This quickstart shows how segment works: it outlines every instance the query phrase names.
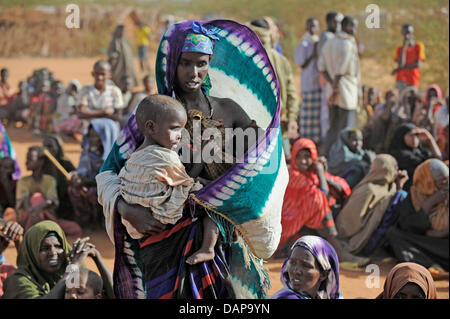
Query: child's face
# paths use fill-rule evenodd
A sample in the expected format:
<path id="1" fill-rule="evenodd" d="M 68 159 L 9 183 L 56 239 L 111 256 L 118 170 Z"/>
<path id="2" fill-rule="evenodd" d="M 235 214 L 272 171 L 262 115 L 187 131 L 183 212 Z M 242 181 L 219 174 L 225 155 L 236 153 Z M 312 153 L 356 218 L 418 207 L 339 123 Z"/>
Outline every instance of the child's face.
<path id="1" fill-rule="evenodd" d="M 62 245 L 59 240 L 56 236 L 49 236 L 42 241 L 39 253 L 39 257 L 40 267 L 44 272 L 49 273 L 54 273 L 58 271 L 62 267 L 64 259 L 66 256 Z"/>
<path id="2" fill-rule="evenodd" d="M 363 143 L 362 137 L 357 134 L 352 133 L 352 134 L 349 135 L 348 142 L 348 146 L 350 150 L 354 153 L 358 153 L 361 150 Z"/>
<path id="3" fill-rule="evenodd" d="M 101 294 L 99 294 L 95 295 L 93 288 L 88 284 L 88 275 L 87 273 L 83 273 L 79 276 L 80 280 L 79 287 L 70 288 L 66 287 L 65 292 L 65 298 L 63 299 L 101 299 Z"/>
<path id="4" fill-rule="evenodd" d="M 182 131 L 185 126 L 187 121 L 187 116 L 185 111 L 179 110 L 173 110 L 168 114 L 158 123 L 154 123 L 153 128 L 150 133 L 151 138 L 157 142 L 161 146 L 172 150 L 176 149 L 181 139 L 182 135 Z"/>
<path id="5" fill-rule="evenodd" d="M 126 92 L 130 90 L 131 90 L 132 86 L 132 78 L 130 77 L 126 77 L 128 78 L 122 79 L 121 84 L 121 88 L 122 92 Z"/>
<path id="6" fill-rule="evenodd" d="M 309 169 L 313 163 L 312 157 L 311 156 L 311 152 L 307 149 L 303 149 L 298 152 L 298 153 L 295 160 L 297 166 L 301 172 L 305 172 L 309 170 Z"/>
<path id="7" fill-rule="evenodd" d="M 411 26 L 407 26 L 402 28 L 402 34 L 405 40 L 409 40 L 413 38 L 414 32 L 414 28 Z"/>
<path id="8" fill-rule="evenodd" d="M 105 86 L 107 81 L 110 76 L 110 69 L 105 67 L 101 65 L 99 65 L 93 70 L 92 74 L 94 78 L 94 84 L 97 89 L 102 90 Z"/>

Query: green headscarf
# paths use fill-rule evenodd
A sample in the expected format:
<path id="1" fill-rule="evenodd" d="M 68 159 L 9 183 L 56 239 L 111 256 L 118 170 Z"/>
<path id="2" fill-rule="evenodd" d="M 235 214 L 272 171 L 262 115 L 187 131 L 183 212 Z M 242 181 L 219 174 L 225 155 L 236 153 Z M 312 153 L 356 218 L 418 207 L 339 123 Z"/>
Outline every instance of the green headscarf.
<path id="1" fill-rule="evenodd" d="M 17 260 L 18 270 L 5 280 L 4 284 L 5 292 L 3 296 L 4 299 L 31 299 L 40 297 L 46 295 L 57 283 L 63 276 L 69 263 L 68 257 L 58 271 L 57 273 L 51 274 L 46 273 L 40 268 L 39 255 L 40 248 L 43 240 L 47 237 L 49 233 L 55 233 L 61 243 L 67 257 L 72 249 L 63 231 L 58 224 L 51 221 L 43 221 L 34 225 L 27 231 L 19 248 Z"/>

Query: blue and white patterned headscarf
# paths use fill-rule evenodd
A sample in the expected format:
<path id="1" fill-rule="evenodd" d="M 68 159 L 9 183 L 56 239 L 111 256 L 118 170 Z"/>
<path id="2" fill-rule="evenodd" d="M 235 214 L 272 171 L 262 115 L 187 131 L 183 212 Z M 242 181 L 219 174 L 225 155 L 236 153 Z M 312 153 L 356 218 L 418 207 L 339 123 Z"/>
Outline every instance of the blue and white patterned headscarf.
<path id="1" fill-rule="evenodd" d="M 291 286 L 287 269 L 287 265 L 291 254 L 296 247 L 302 247 L 308 250 L 315 258 L 323 271 L 328 271 L 328 276 L 321 284 L 319 288 L 318 295 L 321 299 L 343 299 L 339 287 L 339 261 L 336 252 L 329 242 L 322 238 L 317 236 L 303 236 L 296 241 L 292 246 L 290 250 L 289 255 L 285 260 L 281 272 L 281 281 L 284 287 L 273 295 L 272 298 L 277 299 L 311 299 L 311 297 L 301 292 L 294 291 Z"/>

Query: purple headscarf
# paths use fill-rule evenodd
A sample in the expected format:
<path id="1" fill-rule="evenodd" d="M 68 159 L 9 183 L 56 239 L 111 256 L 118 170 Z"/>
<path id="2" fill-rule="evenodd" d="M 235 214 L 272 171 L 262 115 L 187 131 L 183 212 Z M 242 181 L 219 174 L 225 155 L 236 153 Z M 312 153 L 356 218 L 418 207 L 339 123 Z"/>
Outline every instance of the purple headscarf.
<path id="1" fill-rule="evenodd" d="M 315 258 L 323 271 L 328 271 L 328 276 L 321 284 L 319 288 L 318 295 L 321 299 L 342 299 L 339 287 L 339 262 L 338 257 L 334 249 L 329 242 L 322 238 L 317 236 L 303 236 L 296 241 L 291 248 L 288 256 L 284 261 L 281 272 L 281 281 L 284 287 L 273 295 L 271 299 L 311 299 L 311 297 L 304 293 L 295 291 L 291 286 L 287 269 L 287 265 L 291 254 L 296 247 L 302 247 L 308 250 Z"/>

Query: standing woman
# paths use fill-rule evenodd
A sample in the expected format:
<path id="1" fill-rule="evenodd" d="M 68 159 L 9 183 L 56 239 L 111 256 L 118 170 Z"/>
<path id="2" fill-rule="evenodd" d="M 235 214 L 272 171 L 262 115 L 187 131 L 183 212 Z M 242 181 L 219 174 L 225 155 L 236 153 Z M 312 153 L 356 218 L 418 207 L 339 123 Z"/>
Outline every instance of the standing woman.
<path id="1" fill-rule="evenodd" d="M 187 130 L 191 130 L 195 119 L 199 120 L 202 129 L 215 128 L 223 137 L 227 128 L 243 128 L 260 132 L 262 127 L 267 129 L 257 142 L 245 146 L 246 153 L 242 162 L 234 163 L 199 163 L 204 165 L 198 176 L 210 181 L 202 190 L 191 196 L 186 206 L 185 215 L 172 227 L 166 227 L 155 220 L 145 207 L 129 205 L 118 196 L 120 181 L 117 175 L 131 153 L 142 143 L 143 137 L 137 127 L 133 113 L 96 178 L 98 187 L 99 201 L 103 205 L 107 232 L 116 245 L 115 277 L 115 294 L 120 298 L 264 298 L 267 294 L 268 277 L 259 258 L 269 258 L 276 249 L 281 231 L 280 218 L 282 197 L 287 181 L 287 171 L 281 146 L 280 119 L 280 91 L 276 75 L 265 50 L 255 33 L 245 26 L 230 20 L 186 21 L 171 26 L 163 37 L 157 54 L 156 73 L 158 92 L 179 99 L 188 112 Z M 197 219 L 192 219 L 192 214 L 197 215 L 208 214 L 217 223 L 222 234 L 215 248 L 215 259 L 186 267 L 186 257 L 191 250 L 195 250 L 201 239 L 202 227 Z M 129 221 L 139 232 L 150 236 L 140 244 L 127 238 L 125 230 L 120 221 L 121 216 Z M 242 256 L 250 256 L 247 265 Z M 246 246 L 244 235 L 251 246 Z M 193 175 L 187 162 L 187 171 Z M 197 276 L 208 280 L 198 281 Z M 251 164 L 249 158 L 256 161 Z"/>
<path id="2" fill-rule="evenodd" d="M 133 54 L 127 38 L 124 32 L 124 25 L 119 24 L 114 31 L 112 39 L 109 45 L 108 52 L 108 61 L 111 66 L 112 76 L 112 80 L 116 85 L 116 86 L 120 87 L 120 80 L 123 75 L 129 75 L 132 79 L 132 88 L 138 85 L 137 77 L 136 76 L 134 67 Z"/>

